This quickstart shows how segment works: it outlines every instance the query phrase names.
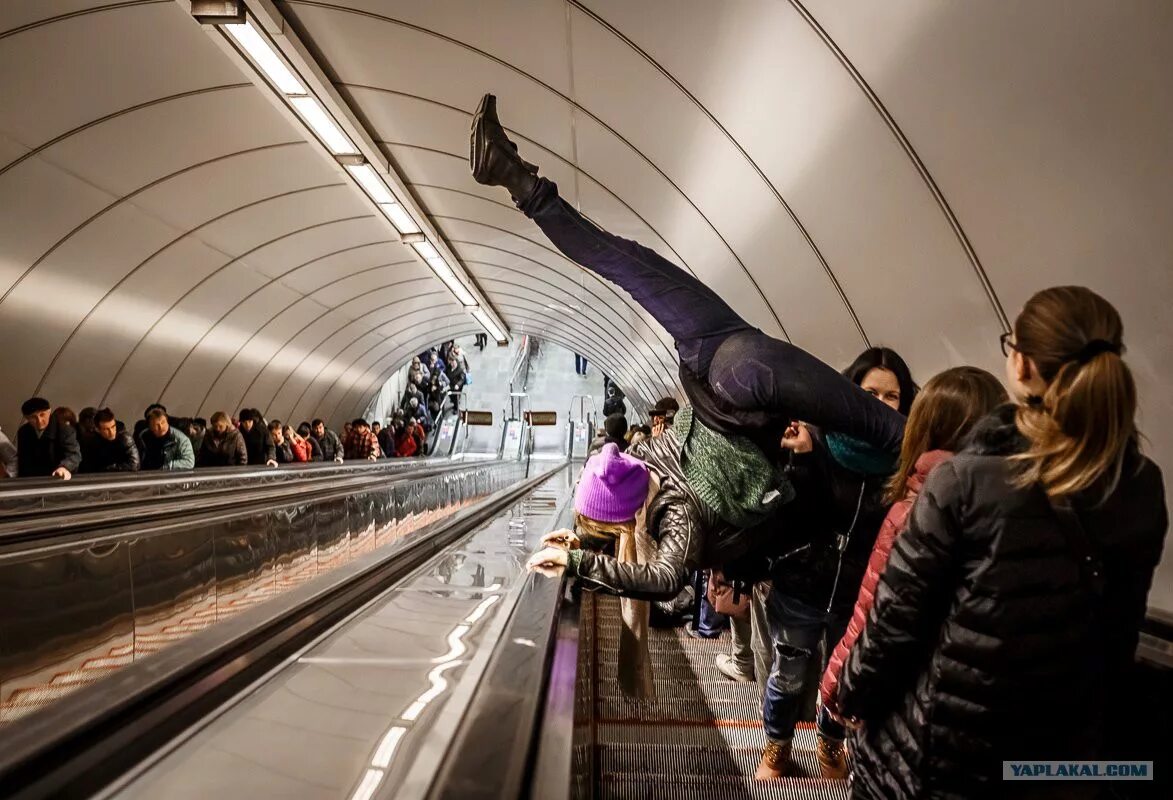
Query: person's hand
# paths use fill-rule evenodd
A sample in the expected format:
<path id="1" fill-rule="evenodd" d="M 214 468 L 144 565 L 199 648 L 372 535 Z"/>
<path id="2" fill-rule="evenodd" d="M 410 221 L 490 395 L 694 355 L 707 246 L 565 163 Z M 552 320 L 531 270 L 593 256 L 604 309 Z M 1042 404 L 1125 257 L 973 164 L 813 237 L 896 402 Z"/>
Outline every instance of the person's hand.
<path id="1" fill-rule="evenodd" d="M 651 435 L 654 438 L 661 436 L 664 432 L 666 428 L 666 422 L 665 418 L 658 418 L 651 427 L 652 432 Z"/>
<path id="2" fill-rule="evenodd" d="M 581 542 L 579 537 L 574 531 L 567 529 L 562 529 L 546 533 L 541 540 L 542 547 L 553 547 L 565 550 L 577 549 L 581 547 Z"/>
<path id="3" fill-rule="evenodd" d="M 372 454 L 368 455 L 366 460 L 371 461 L 376 461 L 378 458 L 377 454 L 373 453 L 370 453 Z"/>
<path id="4" fill-rule="evenodd" d="M 334 463 L 339 463 L 339 464 L 343 463 L 343 458 L 340 456 L 336 456 L 334 459 Z"/>
<path id="5" fill-rule="evenodd" d="M 809 429 L 801 422 L 793 421 L 784 433 L 781 442 L 782 447 L 799 454 L 812 452 L 813 448 L 813 442 Z"/>
<path id="6" fill-rule="evenodd" d="M 566 550 L 555 547 L 546 547 L 532 555 L 528 560 L 526 566 L 528 571 L 537 572 L 548 577 L 556 577 L 562 569 L 566 568 L 568 561 L 568 554 Z"/>
<path id="7" fill-rule="evenodd" d="M 71 479 L 72 475 L 68 469 L 64 467 L 59 467 L 51 473 L 52 476 L 67 481 Z"/>
<path id="8" fill-rule="evenodd" d="M 270 459 L 266 461 L 265 466 L 274 468 L 278 467 L 278 463 L 275 459 Z"/>

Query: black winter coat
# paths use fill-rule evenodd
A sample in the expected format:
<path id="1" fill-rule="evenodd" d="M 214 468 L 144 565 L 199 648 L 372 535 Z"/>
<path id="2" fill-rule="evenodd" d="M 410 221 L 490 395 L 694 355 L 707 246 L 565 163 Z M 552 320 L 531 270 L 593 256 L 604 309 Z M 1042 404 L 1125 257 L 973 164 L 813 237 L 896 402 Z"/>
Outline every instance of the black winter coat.
<path id="1" fill-rule="evenodd" d="M 80 467 L 80 472 L 87 473 L 122 471 L 138 471 L 140 467 L 140 454 L 131 433 L 125 428 L 117 432 L 114 440 L 109 441 L 96 434 L 90 438 L 83 450 L 83 456 Z"/>
<path id="2" fill-rule="evenodd" d="M 39 437 L 29 423 L 23 423 L 17 431 L 18 471 L 20 478 L 43 477 L 50 476 L 57 468 L 63 467 L 73 473 L 78 471 L 81 460 L 81 453 L 75 430 L 71 425 L 61 425 L 55 417 L 51 416 L 48 425 Z"/>
<path id="3" fill-rule="evenodd" d="M 978 425 L 970 447 L 932 473 L 912 510 L 907 530 L 897 540 L 877 589 L 868 623 L 845 663 L 839 698 L 840 711 L 865 723 L 853 736 L 855 796 L 880 798 L 971 797 L 992 795 L 1077 797 L 1100 788 L 1096 783 L 1003 783 L 1002 760 L 1028 759 L 1072 761 L 1112 756 L 1111 734 L 1125 733 L 1111 723 L 1113 708 L 1127 701 L 1127 687 L 1153 574 L 1160 558 L 1168 521 L 1160 469 L 1133 449 L 1128 453 L 1119 487 L 1101 507 L 1074 500 L 1082 524 L 1099 553 L 1104 589 L 1098 594 L 1077 550 L 1041 488 L 1017 489 L 1011 485 L 1013 466 L 1005 456 L 1026 449 L 1013 421 L 1013 407 L 1005 407 Z M 1131 737 L 1132 758 L 1152 758 L 1150 750 Z"/>
<path id="4" fill-rule="evenodd" d="M 223 436 L 217 436 L 215 429 L 208 429 L 204 436 L 201 446 L 197 453 L 196 464 L 199 468 L 241 466 L 248 464 L 248 451 L 241 431 L 230 427 Z"/>
<path id="5" fill-rule="evenodd" d="M 786 550 L 781 557 L 774 558 L 770 575 L 779 591 L 820 609 L 829 608 L 848 614 L 853 608 L 877 535 L 889 507 L 883 498 L 890 475 L 864 475 L 848 469 L 837 462 L 831 455 L 818 431 L 812 430 L 813 452 L 792 456 L 789 476 L 796 492 L 796 499 L 779 511 L 785 535 L 778 540 Z"/>
<path id="6" fill-rule="evenodd" d="M 242 428 L 240 432 L 244 439 L 246 447 L 249 465 L 264 465 L 270 460 L 276 461 L 276 452 L 274 443 L 266 425 L 259 421 L 253 421 L 251 430 L 246 431 Z"/>

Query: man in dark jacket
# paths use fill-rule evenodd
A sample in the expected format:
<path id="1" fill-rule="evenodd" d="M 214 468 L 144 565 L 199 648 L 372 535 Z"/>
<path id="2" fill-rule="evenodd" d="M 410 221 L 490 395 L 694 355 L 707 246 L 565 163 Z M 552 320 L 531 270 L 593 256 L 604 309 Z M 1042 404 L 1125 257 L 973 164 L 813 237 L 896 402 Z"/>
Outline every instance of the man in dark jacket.
<path id="1" fill-rule="evenodd" d="M 321 418 L 312 420 L 311 431 L 313 436 L 317 441 L 321 450 L 323 462 L 331 462 L 342 463 L 344 458 L 344 449 L 343 444 L 337 433 L 327 428 Z"/>
<path id="2" fill-rule="evenodd" d="M 49 401 L 35 396 L 22 404 L 22 411 L 25 421 L 17 431 L 18 469 L 20 477 L 54 477 L 68 481 L 80 466 L 81 454 L 74 428 L 60 423 L 51 413 Z"/>
<path id="3" fill-rule="evenodd" d="M 209 427 L 205 432 L 201 446 L 197 454 L 197 467 L 216 467 L 243 466 L 248 464 L 248 453 L 244 439 L 240 432 L 232 426 L 231 421 L 225 412 L 219 411 L 213 414 Z"/>
<path id="4" fill-rule="evenodd" d="M 1049 760 L 1152 759 L 1164 742 L 1150 744 L 1113 718 L 1126 713 L 1139 629 L 1168 524 L 1161 471 L 1132 445 L 1125 452 L 1117 489 L 1101 503 L 1076 501 L 1079 524 L 1063 522 L 1039 486 L 1015 486 L 1016 469 L 1009 457 L 1030 447 L 1015 425 L 1015 408 L 1008 405 L 974 429 L 971 446 L 932 473 L 912 510 L 907 529 L 896 539 L 867 625 L 846 660 L 839 693 L 840 713 L 864 723 L 853 735 L 853 795 L 866 798 L 983 797 L 1006 791 L 1002 776 L 1003 760 Z M 1096 783 L 1031 783 L 1032 797 L 1096 797 Z M 1079 540 L 1092 544 L 1097 554 L 1084 556 Z"/>
<path id="5" fill-rule="evenodd" d="M 462 392 L 467 381 L 467 377 L 466 372 L 459 359 L 456 355 L 450 355 L 448 361 L 447 376 L 449 380 L 449 391 L 455 393 Z M 459 395 L 452 394 L 453 410 L 459 410 Z"/>
<path id="6" fill-rule="evenodd" d="M 280 420 L 273 419 L 268 424 L 268 433 L 273 445 L 275 457 L 278 464 L 286 464 L 293 463 L 295 459 L 290 442 L 285 439 L 284 434 L 283 426 Z"/>
<path id="7" fill-rule="evenodd" d="M 387 426 L 380 428 L 376 435 L 378 440 L 382 457 L 395 457 L 397 454 L 396 449 L 394 429 L 392 423 Z"/>
<path id="8" fill-rule="evenodd" d="M 241 410 L 239 415 L 240 431 L 245 441 L 249 465 L 261 465 L 274 467 L 278 465 L 275 446 L 260 412 L 255 409 L 246 408 Z"/>
<path id="9" fill-rule="evenodd" d="M 166 412 L 159 407 L 149 413 L 147 419 L 148 427 L 141 437 L 143 444 L 142 469 L 147 470 L 163 470 L 172 471 L 193 469 L 195 465 L 195 458 L 191 443 L 187 436 L 175 428 L 171 427 Z"/>
<path id="10" fill-rule="evenodd" d="M 125 471 L 138 471 L 140 467 L 140 455 L 130 432 L 124 428 L 120 430 L 115 416 L 111 409 L 103 408 L 95 413 L 93 420 L 96 427 L 94 437 L 84 446 L 81 467 L 83 473 Z"/>

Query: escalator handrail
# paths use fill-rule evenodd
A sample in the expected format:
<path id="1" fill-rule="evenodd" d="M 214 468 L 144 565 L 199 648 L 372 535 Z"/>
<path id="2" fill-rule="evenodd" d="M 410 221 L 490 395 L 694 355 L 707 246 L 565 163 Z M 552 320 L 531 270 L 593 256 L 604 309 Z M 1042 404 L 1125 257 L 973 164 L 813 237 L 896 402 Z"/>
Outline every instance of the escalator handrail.
<path id="1" fill-rule="evenodd" d="M 533 573 L 522 584 L 508 620 L 467 710 L 427 794 L 428 800 L 462 800 L 466 798 L 527 797 L 555 800 L 569 799 L 578 641 L 578 605 L 568 600 L 565 574 L 552 578 Z M 555 528 L 573 526 L 573 503 L 567 502 L 556 516 Z M 467 755 L 473 752 L 480 754 L 474 760 Z"/>
<path id="2" fill-rule="evenodd" d="M 10 724 L 4 731 L 5 747 L 0 749 L 0 784 L 9 798 L 88 796 L 151 755 L 156 750 L 283 661 L 295 651 L 335 625 L 436 553 L 504 510 L 564 467 L 560 465 L 512 486 L 396 542 L 390 549 L 381 548 L 264 604 L 245 611 L 64 698 L 40 712 Z"/>
<path id="3" fill-rule="evenodd" d="M 232 517 L 254 508 L 259 504 L 273 504 L 297 500 L 312 501 L 374 485 L 375 480 L 390 485 L 480 466 L 491 462 L 461 463 L 444 460 L 444 463 L 391 471 L 384 477 L 365 471 L 340 477 L 330 476 L 319 481 L 237 486 L 216 493 L 146 499 L 130 513 L 125 504 L 107 504 L 96 507 L 77 508 L 33 518 L 0 518 L 0 547 L 9 552 L 13 546 L 42 546 L 64 538 L 96 532 L 104 534 L 130 520 L 131 530 L 149 523 L 157 524 L 173 519 L 214 512 L 231 512 Z"/>
<path id="4" fill-rule="evenodd" d="M 169 472 L 155 471 L 116 473 L 116 477 L 106 474 L 79 474 L 69 481 L 50 478 L 14 479 L 0 482 L 0 520 L 14 514 L 54 510 L 47 507 L 39 508 L 23 507 L 11 512 L 3 510 L 4 503 L 16 500 L 31 502 L 61 499 L 66 502 L 75 496 L 105 491 L 116 492 L 151 487 L 169 487 L 194 489 L 231 482 L 234 486 L 242 481 L 271 480 L 317 480 L 326 475 L 353 472 L 359 470 L 372 471 L 399 470 L 410 464 L 426 463 L 437 459 L 382 459 L 371 461 L 289 464 L 278 468 L 250 466 L 210 468 Z"/>

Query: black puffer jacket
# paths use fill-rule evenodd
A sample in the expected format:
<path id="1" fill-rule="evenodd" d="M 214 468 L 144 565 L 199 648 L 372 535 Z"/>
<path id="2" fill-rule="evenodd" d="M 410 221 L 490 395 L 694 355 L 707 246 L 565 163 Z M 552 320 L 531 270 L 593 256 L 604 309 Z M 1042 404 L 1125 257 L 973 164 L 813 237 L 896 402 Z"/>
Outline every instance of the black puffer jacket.
<path id="1" fill-rule="evenodd" d="M 970 447 L 932 473 L 912 510 L 908 528 L 896 541 L 865 629 L 846 661 L 839 698 L 841 712 L 865 723 L 853 737 L 856 796 L 881 798 L 978 797 L 992 794 L 1073 797 L 1097 783 L 1003 783 L 1002 760 L 1029 759 L 1072 761 L 1112 756 L 1112 709 L 1127 700 L 1126 689 L 1154 570 L 1159 561 L 1168 522 L 1160 469 L 1133 449 L 1128 455 L 1119 487 L 1100 508 L 1075 502 L 1083 526 L 1099 553 L 1104 590 L 1098 594 L 1077 550 L 1041 488 L 1017 489 L 1011 486 L 1012 466 L 1005 456 L 1026 449 L 1013 423 L 1013 407 L 1005 407 L 977 426 Z M 1152 758 L 1150 749 L 1133 740 L 1131 758 Z"/>
<path id="2" fill-rule="evenodd" d="M 772 557 L 770 575 L 779 590 L 817 608 L 833 608 L 848 614 L 852 609 L 878 533 L 889 506 L 883 499 L 889 475 L 865 475 L 846 468 L 832 457 L 821 434 L 813 430 L 813 452 L 792 457 L 790 477 L 796 491 L 796 499 L 781 510 L 781 525 L 786 531 L 779 543 L 786 548 L 782 557 Z"/>
<path id="3" fill-rule="evenodd" d="M 630 450 L 630 454 L 644 461 L 660 481 L 660 490 L 652 500 L 648 510 L 648 531 L 660 546 L 656 560 L 648 564 L 620 563 L 611 557 L 584 550 L 575 573 L 581 581 L 596 588 L 639 599 L 662 600 L 674 598 L 687 583 L 689 572 L 701 567 L 721 565 L 741 554 L 749 547 L 750 536 L 727 523 L 698 499 L 685 480 L 680 462 L 681 444 L 675 432 L 670 429 L 662 436 L 645 440 Z"/>

